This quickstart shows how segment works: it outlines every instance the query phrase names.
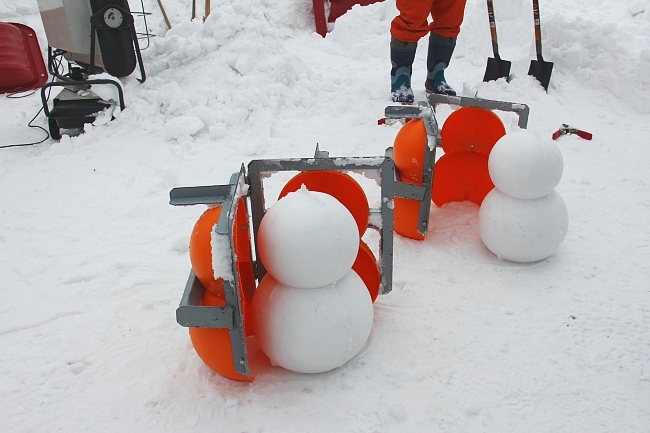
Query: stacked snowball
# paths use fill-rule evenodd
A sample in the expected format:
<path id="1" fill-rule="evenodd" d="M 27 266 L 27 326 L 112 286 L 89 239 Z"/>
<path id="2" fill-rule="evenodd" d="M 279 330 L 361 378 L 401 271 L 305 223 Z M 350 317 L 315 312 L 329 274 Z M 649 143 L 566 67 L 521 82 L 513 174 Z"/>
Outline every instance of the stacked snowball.
<path id="1" fill-rule="evenodd" d="M 526 130 L 517 130 L 507 134 L 496 143 L 490 154 L 488 165 L 489 173 L 495 187 L 485 198 L 479 210 L 479 231 L 484 244 L 501 259 L 517 262 L 535 262 L 546 258 L 555 253 L 566 235 L 568 227 L 568 214 L 566 206 L 562 198 L 555 190 L 562 176 L 563 168 L 563 159 L 559 147 L 552 141 L 543 139 Z"/>
<path id="2" fill-rule="evenodd" d="M 259 285 L 254 296 L 252 306 L 254 331 L 260 347 L 274 365 L 302 373 L 316 373 L 328 371 L 343 365 L 359 352 L 369 336 L 373 319 L 372 300 L 364 282 L 352 269 L 359 247 L 359 230 L 351 213 L 335 198 L 325 193 L 309 191 L 304 187 L 283 197 L 266 212 L 259 227 L 257 242 L 260 260 L 268 272 Z"/>

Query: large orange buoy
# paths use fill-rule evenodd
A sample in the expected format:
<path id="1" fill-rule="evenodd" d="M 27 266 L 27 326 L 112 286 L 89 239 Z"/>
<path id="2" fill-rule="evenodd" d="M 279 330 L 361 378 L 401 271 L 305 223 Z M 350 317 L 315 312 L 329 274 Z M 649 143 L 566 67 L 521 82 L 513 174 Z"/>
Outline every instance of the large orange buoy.
<path id="1" fill-rule="evenodd" d="M 396 169 L 403 178 L 413 181 L 412 183 L 421 184 L 424 171 L 424 164 L 427 142 L 427 135 L 425 126 L 422 119 L 414 119 L 409 121 L 403 126 L 399 130 L 394 141 L 393 152 L 393 157 Z"/>
<path id="2" fill-rule="evenodd" d="M 365 242 L 361 240 L 359 246 L 359 251 L 352 268 L 361 278 L 368 289 L 373 303 L 374 303 L 378 296 L 380 291 L 381 279 L 381 274 L 375 257 L 371 250 Z"/>
<path id="3" fill-rule="evenodd" d="M 310 191 L 322 192 L 331 195 L 344 205 L 350 212 L 356 221 L 359 231 L 359 235 L 363 236 L 368 226 L 369 218 L 369 204 L 365 193 L 361 187 L 350 175 L 336 171 L 331 171 L 319 170 L 317 171 L 307 171 L 299 173 L 287 182 L 280 193 L 278 199 L 282 198 L 291 192 L 297 191 L 303 184 Z"/>
<path id="4" fill-rule="evenodd" d="M 482 153 L 488 155 L 495 144 L 500 138 L 506 134 L 505 128 L 499 117 L 493 112 L 486 109 L 474 107 L 463 107 L 450 114 L 443 124 L 440 134 L 441 146 L 446 154 L 458 151 L 470 151 Z"/>
<path id="5" fill-rule="evenodd" d="M 197 354 L 208 367 L 220 375 L 230 379 L 241 381 L 252 381 L 253 377 L 239 373 L 235 370 L 234 365 L 232 346 L 229 329 L 215 328 L 202 328 L 190 327 L 189 332 L 192 344 Z M 204 306 L 225 307 L 225 301 L 223 298 L 216 295 L 211 291 L 205 290 L 199 305 Z M 215 286 L 221 286 L 221 291 L 223 294 L 223 280 L 220 279 L 216 281 Z"/>
<path id="6" fill-rule="evenodd" d="M 436 206 L 440 207 L 448 202 L 470 201 L 480 206 L 485 197 L 494 187 L 487 168 L 489 156 L 478 152 L 463 151 L 445 154 L 436 162 L 433 179 L 432 199 Z"/>
<path id="7" fill-rule="evenodd" d="M 435 164 L 432 189 L 432 201 L 439 207 L 449 202 L 456 201 L 471 201 L 479 205 L 494 186 L 489 175 L 488 166 L 489 154 L 496 143 L 506 132 L 504 125 L 498 116 L 490 110 L 474 107 L 463 107 L 451 114 L 445 121 L 441 130 L 441 146 L 445 153 Z"/>
<path id="8" fill-rule="evenodd" d="M 421 185 L 424 175 L 424 164 L 428 141 L 426 129 L 422 119 L 412 119 L 400 128 L 394 141 L 393 152 L 393 157 L 398 180 L 405 183 Z M 426 236 L 418 230 L 419 224 L 420 204 L 419 200 L 398 197 L 394 197 L 394 218 L 393 227 L 395 232 L 405 237 L 417 240 L 423 240 Z"/>
<path id="9" fill-rule="evenodd" d="M 218 205 L 205 211 L 199 218 L 190 237 L 190 257 L 193 271 L 205 289 L 201 298 L 200 306 L 226 307 L 223 278 L 214 278 L 212 247 L 212 234 L 221 214 L 222 206 Z M 251 320 L 247 320 L 255 288 L 255 281 L 251 253 L 251 245 L 245 201 L 240 198 L 234 220 L 233 237 L 235 264 L 235 278 L 239 293 L 241 318 L 246 336 L 254 334 Z M 252 378 L 237 372 L 234 368 L 230 330 L 221 328 L 203 328 L 189 327 L 189 333 L 194 349 L 207 366 L 222 376 L 238 381 L 251 381 Z"/>
<path id="10" fill-rule="evenodd" d="M 393 230 L 400 235 L 415 240 L 424 240 L 425 235 L 418 230 L 419 225 L 419 221 L 421 201 L 420 200 L 404 198 L 395 196 L 393 201 L 394 205 L 394 213 Z M 415 184 L 417 182 L 402 178 L 401 174 L 397 173 L 398 180 L 406 183 Z"/>
<path id="11" fill-rule="evenodd" d="M 223 283 L 218 283 L 214 276 L 212 260 L 212 232 L 221 214 L 222 206 L 218 206 L 206 210 L 199 218 L 196 223 L 190 236 L 189 251 L 192 268 L 197 277 L 204 287 L 204 288 L 218 296 L 223 296 Z"/>
<path id="12" fill-rule="evenodd" d="M 189 252 L 193 271 L 206 290 L 219 297 L 223 297 L 223 284 L 218 282 L 214 277 L 212 249 L 212 234 L 220 217 L 222 208 L 220 204 L 215 207 L 208 209 L 199 217 L 193 229 L 190 239 Z M 239 279 L 239 286 L 242 291 L 241 296 L 244 302 L 244 309 L 250 304 L 255 288 L 255 281 L 251 253 L 251 244 L 246 209 L 244 200 L 240 198 L 235 216 L 233 235 L 236 260 L 235 265 L 237 273 L 235 277 Z"/>

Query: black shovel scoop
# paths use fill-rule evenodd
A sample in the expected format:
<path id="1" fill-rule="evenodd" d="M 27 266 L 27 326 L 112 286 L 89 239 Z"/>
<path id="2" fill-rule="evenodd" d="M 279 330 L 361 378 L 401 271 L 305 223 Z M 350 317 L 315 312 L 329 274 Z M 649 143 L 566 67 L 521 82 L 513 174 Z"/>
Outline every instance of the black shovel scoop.
<path id="1" fill-rule="evenodd" d="M 483 80 L 485 82 L 499 79 L 500 78 L 505 78 L 509 82 L 509 74 L 511 66 L 511 62 L 506 60 L 501 59 L 498 50 L 498 42 L 496 28 L 496 24 L 494 15 L 493 2 L 492 0 L 487 0 L 487 6 L 490 28 L 493 52 L 494 54 L 494 58 L 490 57 L 488 59 L 486 70 Z"/>
<path id="2" fill-rule="evenodd" d="M 533 0 L 533 10 L 535 29 L 536 50 L 537 56 L 537 60 L 532 60 L 530 66 L 528 73 L 536 78 L 547 92 L 553 67 L 553 63 L 551 62 L 544 61 L 542 54 L 541 30 L 540 23 L 539 7 L 538 0 Z"/>

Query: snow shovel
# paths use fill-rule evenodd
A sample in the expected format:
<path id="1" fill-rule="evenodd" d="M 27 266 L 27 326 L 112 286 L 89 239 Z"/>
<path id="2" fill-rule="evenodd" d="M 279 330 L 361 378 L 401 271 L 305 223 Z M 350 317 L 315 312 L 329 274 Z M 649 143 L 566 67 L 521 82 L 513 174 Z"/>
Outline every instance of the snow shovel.
<path id="1" fill-rule="evenodd" d="M 532 60 L 529 68 L 528 75 L 532 75 L 539 81 L 547 92 L 551 75 L 553 67 L 553 63 L 551 62 L 544 61 L 542 54 L 541 30 L 540 23 L 539 7 L 538 0 L 533 0 L 533 10 L 535 30 L 537 60 Z"/>
<path id="2" fill-rule="evenodd" d="M 493 1 L 491 0 L 487 0 L 487 7 L 490 26 L 492 45 L 494 56 L 494 58 L 490 57 L 488 59 L 487 65 L 483 81 L 485 82 L 499 79 L 500 78 L 505 78 L 509 82 L 509 74 L 511 66 L 511 62 L 506 60 L 501 59 L 498 50 L 498 43 L 495 18 L 494 16 Z"/>

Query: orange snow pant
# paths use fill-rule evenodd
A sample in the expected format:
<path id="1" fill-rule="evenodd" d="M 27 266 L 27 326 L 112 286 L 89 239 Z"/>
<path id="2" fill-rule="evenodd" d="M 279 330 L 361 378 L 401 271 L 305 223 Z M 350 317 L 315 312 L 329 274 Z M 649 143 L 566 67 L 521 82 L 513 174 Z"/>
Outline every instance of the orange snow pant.
<path id="1" fill-rule="evenodd" d="M 403 42 L 416 42 L 430 32 L 441 36 L 453 38 L 459 34 L 464 15 L 466 0 L 396 0 L 396 4 L 399 14 L 391 23 L 391 36 Z M 428 24 L 429 14 L 434 21 Z"/>

